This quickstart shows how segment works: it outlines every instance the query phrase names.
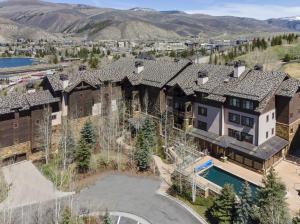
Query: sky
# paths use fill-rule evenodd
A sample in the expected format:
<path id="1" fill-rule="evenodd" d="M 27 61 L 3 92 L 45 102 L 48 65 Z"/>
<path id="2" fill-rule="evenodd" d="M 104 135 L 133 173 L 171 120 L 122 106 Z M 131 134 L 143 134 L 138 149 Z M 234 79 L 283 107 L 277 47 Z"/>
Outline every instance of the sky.
<path id="1" fill-rule="evenodd" d="M 141 7 L 150 8 L 158 10 L 177 10 L 184 11 L 188 13 L 201 13 L 218 16 L 223 15 L 228 15 L 261 19 L 276 18 L 295 16 L 300 16 L 300 0 L 47 0 L 53 2 L 60 2 L 82 4 L 91 5 L 101 7 L 105 7 L 121 9 L 127 9 L 135 7 Z"/>

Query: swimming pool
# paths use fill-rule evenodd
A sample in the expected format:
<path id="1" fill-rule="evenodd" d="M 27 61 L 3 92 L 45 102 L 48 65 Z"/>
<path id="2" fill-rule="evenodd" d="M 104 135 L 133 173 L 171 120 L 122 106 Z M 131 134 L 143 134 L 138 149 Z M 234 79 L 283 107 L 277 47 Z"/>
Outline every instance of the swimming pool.
<path id="1" fill-rule="evenodd" d="M 226 171 L 215 166 L 212 166 L 199 175 L 212 182 L 218 185 L 219 186 L 224 187 L 225 184 L 232 184 L 236 193 L 238 194 L 241 192 L 243 183 L 245 182 L 245 180 L 230 173 Z M 255 197 L 256 194 L 259 187 L 251 183 L 249 183 L 249 185 L 251 189 L 253 197 Z"/>

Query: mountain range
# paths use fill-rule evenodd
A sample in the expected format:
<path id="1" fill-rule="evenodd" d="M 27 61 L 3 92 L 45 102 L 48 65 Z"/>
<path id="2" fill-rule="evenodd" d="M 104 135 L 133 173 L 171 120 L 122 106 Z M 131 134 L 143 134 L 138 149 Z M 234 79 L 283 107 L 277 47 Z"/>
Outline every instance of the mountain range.
<path id="1" fill-rule="evenodd" d="M 35 39 L 41 38 L 56 39 L 66 35 L 76 38 L 84 38 L 90 40 L 109 39 L 174 39 L 185 38 L 188 36 L 199 36 L 205 38 L 223 35 L 233 35 L 249 33 L 272 32 L 295 31 L 300 30 L 300 22 L 283 19 L 258 20 L 250 18 L 246 18 L 227 16 L 212 16 L 201 14 L 189 14 L 179 11 L 158 11 L 146 8 L 135 8 L 127 10 L 121 10 L 106 8 L 100 8 L 86 5 L 76 4 L 52 3 L 35 0 L 11 0 L 9 1 L 0 2 L 0 41 L 14 39 L 18 36 Z"/>

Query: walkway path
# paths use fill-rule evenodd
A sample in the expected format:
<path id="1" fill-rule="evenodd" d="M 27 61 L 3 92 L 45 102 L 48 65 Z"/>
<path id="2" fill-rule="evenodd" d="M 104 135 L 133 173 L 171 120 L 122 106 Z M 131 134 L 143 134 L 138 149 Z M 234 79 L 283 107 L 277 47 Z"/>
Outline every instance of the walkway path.
<path id="1" fill-rule="evenodd" d="M 2 169 L 6 182 L 10 185 L 10 189 L 8 193 L 8 197 L 0 204 L 0 209 L 14 208 L 32 204 L 44 202 L 68 196 L 75 193 L 69 192 L 63 192 L 56 190 L 52 182 L 45 178 L 35 166 L 30 161 L 26 161 L 3 167 Z"/>
<path id="2" fill-rule="evenodd" d="M 158 191 L 160 193 L 166 193 L 169 188 L 172 184 L 171 177 L 171 175 L 174 171 L 174 165 L 172 164 L 167 164 L 163 162 L 161 158 L 155 155 L 153 155 L 153 158 L 157 168 L 158 169 L 160 174 L 161 180 L 162 181 L 160 187 Z"/>

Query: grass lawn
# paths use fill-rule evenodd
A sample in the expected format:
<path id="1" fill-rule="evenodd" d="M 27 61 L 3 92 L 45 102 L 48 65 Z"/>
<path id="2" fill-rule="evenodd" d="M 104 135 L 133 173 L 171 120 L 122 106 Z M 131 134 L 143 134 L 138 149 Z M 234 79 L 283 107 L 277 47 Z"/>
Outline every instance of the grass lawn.
<path id="1" fill-rule="evenodd" d="M 281 59 L 287 54 L 288 54 L 293 57 L 299 57 L 300 55 L 300 41 L 297 42 L 292 44 L 284 44 L 280 46 L 277 46 L 269 47 L 265 50 L 261 51 L 262 50 L 256 50 L 247 54 L 241 56 L 236 59 L 245 61 L 248 67 L 253 68 L 254 65 L 259 64 L 263 64 L 265 69 L 266 70 L 270 71 L 275 70 L 280 70 L 282 64 Z"/>
<path id="2" fill-rule="evenodd" d="M 188 200 L 181 196 L 178 195 L 175 197 L 184 203 L 191 208 L 202 217 L 205 219 L 206 219 L 205 212 L 206 214 L 207 207 L 203 205 L 201 206 L 202 205 L 197 205 L 192 203 Z"/>
<path id="3" fill-rule="evenodd" d="M 300 79 L 300 63 L 298 62 L 292 62 L 294 63 L 289 63 L 282 66 L 281 71 L 288 73 L 290 75 L 295 78 Z"/>

